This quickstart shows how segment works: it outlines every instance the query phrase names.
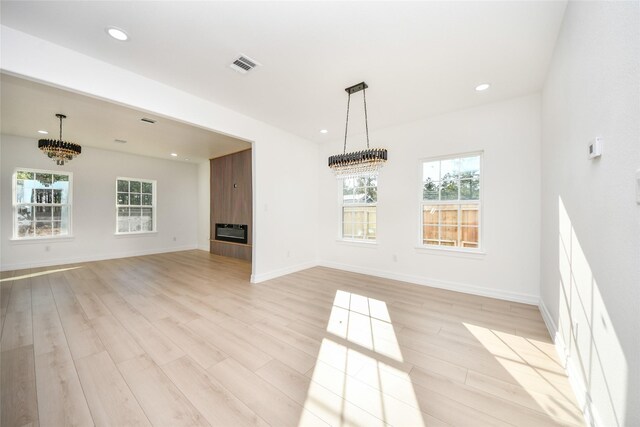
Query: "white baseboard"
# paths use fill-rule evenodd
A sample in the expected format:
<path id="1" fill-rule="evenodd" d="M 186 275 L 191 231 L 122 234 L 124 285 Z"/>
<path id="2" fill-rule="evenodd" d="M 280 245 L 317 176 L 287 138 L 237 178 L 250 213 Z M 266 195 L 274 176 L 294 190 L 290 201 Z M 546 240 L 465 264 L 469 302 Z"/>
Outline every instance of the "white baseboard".
<path id="1" fill-rule="evenodd" d="M 317 261 L 309 261 L 307 262 L 279 269 L 264 273 L 251 275 L 251 283 L 257 284 L 267 280 L 270 280 L 282 276 L 317 266 L 318 265 Z"/>
<path id="2" fill-rule="evenodd" d="M 596 407 L 592 404 L 588 390 L 571 355 L 571 351 L 565 342 L 543 300 L 539 300 L 539 309 L 549 332 L 553 340 L 556 351 L 567 373 L 569 381 L 578 403 L 582 411 L 586 426 L 598 427 L 603 425 L 599 420 Z"/>
<path id="3" fill-rule="evenodd" d="M 545 305 L 541 298 L 538 304 L 538 306 L 541 313 L 543 319 L 551 337 L 553 338 L 554 343 L 556 343 L 556 336 L 558 333 L 558 329 L 551 315 Z"/>
<path id="4" fill-rule="evenodd" d="M 424 277 L 362 267 L 344 264 L 328 261 L 319 261 L 318 265 L 331 268 L 395 280 L 426 286 L 471 294 L 527 304 L 538 305 L 539 300 L 539 296 L 521 293 L 486 288 L 474 285 L 440 280 Z"/>
<path id="5" fill-rule="evenodd" d="M 78 263 L 131 257 L 149 255 L 198 249 L 196 245 L 188 245 L 182 246 L 139 251 L 125 252 L 112 254 L 90 255 L 75 257 L 54 259 L 42 261 L 8 264 L 4 264 L 0 267 L 0 271 L 20 270 L 25 269 Z"/>
<path id="6" fill-rule="evenodd" d="M 538 305 L 539 300 L 539 296 L 484 288 L 479 286 L 445 281 L 427 278 L 420 276 L 415 276 L 373 269 L 326 261 L 311 261 L 304 263 L 289 267 L 251 276 L 251 283 L 258 283 L 292 273 L 317 266 L 321 266 L 346 271 L 369 275 L 421 285 L 461 292 L 471 294 L 489 297 L 527 304 Z"/>

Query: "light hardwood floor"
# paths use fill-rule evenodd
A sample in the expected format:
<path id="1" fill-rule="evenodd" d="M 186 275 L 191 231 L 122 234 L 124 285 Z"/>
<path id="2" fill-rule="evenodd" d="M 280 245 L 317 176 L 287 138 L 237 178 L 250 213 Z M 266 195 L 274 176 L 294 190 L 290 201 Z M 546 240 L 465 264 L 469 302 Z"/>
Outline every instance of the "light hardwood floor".
<path id="1" fill-rule="evenodd" d="M 175 253 L 1 273 L 1 426 L 126 425 L 214 425 L 218 426 L 377 425 L 416 426 L 420 425 L 505 426 L 583 425 L 582 416 L 537 307 L 447 291 L 324 268 L 314 268 L 252 286 L 248 281 L 251 264 L 198 251 Z"/>

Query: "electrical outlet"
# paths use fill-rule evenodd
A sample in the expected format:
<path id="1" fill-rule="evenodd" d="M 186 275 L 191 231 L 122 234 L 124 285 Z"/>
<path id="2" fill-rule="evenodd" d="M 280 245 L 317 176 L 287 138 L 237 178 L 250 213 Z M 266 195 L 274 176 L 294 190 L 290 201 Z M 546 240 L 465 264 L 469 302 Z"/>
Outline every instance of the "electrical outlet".
<path id="1" fill-rule="evenodd" d="M 45 247 L 45 252 L 50 252 L 50 246 L 48 245 L 46 246 Z"/>
<path id="2" fill-rule="evenodd" d="M 174 242 L 178 240 L 177 239 L 176 237 L 173 237 L 173 240 Z"/>
<path id="3" fill-rule="evenodd" d="M 393 254 L 392 257 L 393 262 L 397 262 L 398 260 L 398 258 L 396 254 Z"/>
<path id="4" fill-rule="evenodd" d="M 589 142 L 588 151 L 589 155 L 589 159 L 593 159 L 601 156 L 602 154 L 602 138 L 600 137 L 596 137 L 596 138 Z"/>

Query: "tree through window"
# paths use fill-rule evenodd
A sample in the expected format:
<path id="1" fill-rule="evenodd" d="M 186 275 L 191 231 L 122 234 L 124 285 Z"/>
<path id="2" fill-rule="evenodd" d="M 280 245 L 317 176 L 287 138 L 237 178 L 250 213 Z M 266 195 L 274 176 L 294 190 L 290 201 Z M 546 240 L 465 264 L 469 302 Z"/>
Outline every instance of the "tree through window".
<path id="1" fill-rule="evenodd" d="M 156 201 L 156 182 L 151 180 L 124 178 L 118 178 L 116 195 L 117 227 L 116 234 L 141 233 L 153 232 L 156 231 L 155 211 Z"/>
<path id="2" fill-rule="evenodd" d="M 14 227 L 13 238 L 18 239 L 41 238 L 48 237 L 67 236 L 71 234 L 71 194 L 72 174 L 67 172 L 18 169 L 14 175 L 14 197 L 13 201 L 14 211 Z"/>
<path id="3" fill-rule="evenodd" d="M 376 237 L 377 193 L 377 177 L 373 175 L 351 178 L 345 178 L 342 182 L 342 238 L 347 239 L 375 241 Z"/>
<path id="4" fill-rule="evenodd" d="M 422 244 L 426 246 L 446 246 L 464 248 L 480 248 L 480 210 L 481 204 L 480 195 L 481 153 L 464 156 L 438 159 L 423 162 L 421 224 L 422 222 Z"/>

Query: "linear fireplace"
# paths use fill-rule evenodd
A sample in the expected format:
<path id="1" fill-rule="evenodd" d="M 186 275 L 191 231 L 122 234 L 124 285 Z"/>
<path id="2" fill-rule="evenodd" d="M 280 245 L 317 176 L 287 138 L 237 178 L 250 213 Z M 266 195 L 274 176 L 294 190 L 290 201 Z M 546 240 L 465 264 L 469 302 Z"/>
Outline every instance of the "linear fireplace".
<path id="1" fill-rule="evenodd" d="M 215 240 L 247 244 L 248 240 L 248 226 L 240 224 L 226 224 L 216 223 L 215 228 Z"/>

